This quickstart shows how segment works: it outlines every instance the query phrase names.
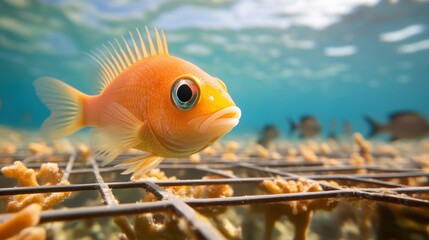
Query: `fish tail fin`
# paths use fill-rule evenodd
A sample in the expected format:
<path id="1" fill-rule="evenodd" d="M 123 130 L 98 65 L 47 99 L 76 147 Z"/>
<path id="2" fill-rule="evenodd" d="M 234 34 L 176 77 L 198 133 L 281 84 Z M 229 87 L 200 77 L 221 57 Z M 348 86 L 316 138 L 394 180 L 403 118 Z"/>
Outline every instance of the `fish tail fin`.
<path id="1" fill-rule="evenodd" d="M 44 104 L 50 109 L 51 115 L 44 122 L 41 127 L 41 135 L 49 139 L 56 139 L 64 137 L 73 133 L 85 126 L 83 114 L 83 103 L 86 95 L 66 84 L 56 79 L 47 77 L 43 77 L 34 81 L 36 93 Z"/>
<path id="2" fill-rule="evenodd" d="M 297 128 L 297 126 L 295 122 L 290 118 L 289 117 L 289 121 L 288 119 L 290 126 L 290 134 L 292 134 Z"/>
<path id="3" fill-rule="evenodd" d="M 370 127 L 370 131 L 368 137 L 372 137 L 379 133 L 382 129 L 382 126 L 379 124 L 374 120 L 368 116 L 363 117 L 365 118 L 365 119 L 368 123 Z"/>

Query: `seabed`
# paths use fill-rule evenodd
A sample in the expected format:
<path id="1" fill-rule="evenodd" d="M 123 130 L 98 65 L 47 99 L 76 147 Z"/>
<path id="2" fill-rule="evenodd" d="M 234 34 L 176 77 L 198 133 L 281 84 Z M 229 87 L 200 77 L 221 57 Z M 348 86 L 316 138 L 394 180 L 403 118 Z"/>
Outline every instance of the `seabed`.
<path id="1" fill-rule="evenodd" d="M 0 238 L 13 237 L 19 239 L 30 236 L 40 239 L 429 239 L 429 140 L 387 143 L 366 140 L 358 133 L 343 141 L 328 140 L 324 141 L 307 140 L 303 141 L 278 140 L 273 142 L 266 148 L 256 144 L 253 140 L 230 140 L 218 142 L 201 152 L 184 159 L 165 159 L 159 167 L 136 179 L 130 180 L 130 175 L 120 175 L 124 168 L 115 167 L 121 160 L 143 153 L 131 150 L 123 154 L 110 164 L 103 166 L 100 159 L 93 159 L 89 145 L 80 138 L 47 143 L 35 137 L 27 137 L 25 133 L 3 129 L 0 145 L 0 195 L 3 200 L 0 204 Z"/>

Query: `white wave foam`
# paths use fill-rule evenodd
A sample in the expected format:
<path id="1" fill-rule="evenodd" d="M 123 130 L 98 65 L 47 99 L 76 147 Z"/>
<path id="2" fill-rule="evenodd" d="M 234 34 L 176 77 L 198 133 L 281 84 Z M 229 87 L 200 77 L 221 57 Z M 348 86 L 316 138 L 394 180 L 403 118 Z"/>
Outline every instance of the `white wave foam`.
<path id="1" fill-rule="evenodd" d="M 309 27 L 317 30 L 321 30 L 340 21 L 342 16 L 352 13 L 357 7 L 364 6 L 370 7 L 378 4 L 380 0 L 330 0 L 329 4 L 323 0 L 301 1 L 282 0 L 274 1 L 264 1 L 243 0 L 235 2 L 228 8 L 209 9 L 205 7 L 190 5 L 186 5 L 162 14 L 155 22 L 156 25 L 164 29 L 200 28 L 209 29 L 239 29 L 265 27 L 279 29 L 284 29 L 294 25 Z"/>
<path id="2" fill-rule="evenodd" d="M 423 25 L 419 24 L 413 24 L 401 29 L 394 31 L 380 34 L 379 37 L 380 40 L 386 42 L 394 42 L 401 41 L 421 33 L 425 31 L 425 29 Z"/>
<path id="3" fill-rule="evenodd" d="M 213 52 L 210 49 L 202 45 L 198 44 L 189 44 L 185 46 L 184 50 L 189 54 L 205 56 L 209 55 Z"/>
<path id="4" fill-rule="evenodd" d="M 315 41 L 311 40 L 297 40 L 292 38 L 287 35 L 283 35 L 282 38 L 283 41 L 286 45 L 287 46 L 291 48 L 306 49 L 313 49 L 316 45 Z"/>
<path id="5" fill-rule="evenodd" d="M 428 50 L 429 48 L 429 39 L 425 39 L 427 40 L 424 40 L 409 44 L 399 46 L 397 50 L 400 53 L 405 54 L 409 54 L 424 50 Z"/>
<path id="6" fill-rule="evenodd" d="M 333 47 L 329 47 L 325 48 L 324 53 L 326 56 L 335 57 L 343 57 L 353 55 L 357 52 L 357 48 L 355 46 L 351 45 L 346 45 L 348 46 Z"/>

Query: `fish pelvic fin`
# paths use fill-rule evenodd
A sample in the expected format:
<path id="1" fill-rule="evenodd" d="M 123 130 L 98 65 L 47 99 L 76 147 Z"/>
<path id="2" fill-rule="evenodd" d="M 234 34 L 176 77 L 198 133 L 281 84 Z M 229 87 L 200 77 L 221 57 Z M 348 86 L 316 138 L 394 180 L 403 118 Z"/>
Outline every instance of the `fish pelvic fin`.
<path id="1" fill-rule="evenodd" d="M 140 134 L 141 129 L 145 127 L 144 122 L 140 120 L 120 104 L 114 102 L 106 106 L 101 113 L 101 117 L 106 124 L 106 127 L 100 127 L 93 129 L 91 136 L 91 144 L 95 150 L 95 157 L 103 160 L 103 166 L 114 160 L 121 153 L 140 144 L 141 141 Z"/>
<path id="2" fill-rule="evenodd" d="M 135 157 L 127 160 L 117 165 L 118 166 L 126 166 L 129 168 L 120 174 L 128 174 L 133 173 L 132 177 L 131 178 L 132 180 L 136 180 L 142 177 L 143 174 L 157 167 L 164 158 L 160 156 L 150 153 L 149 154 Z"/>
<path id="3" fill-rule="evenodd" d="M 364 119 L 368 122 L 370 129 L 370 131 L 368 135 L 369 138 L 374 136 L 378 134 L 378 133 L 382 131 L 383 127 L 383 126 L 378 123 L 374 120 L 368 116 L 365 116 Z"/>
<path id="4" fill-rule="evenodd" d="M 41 135 L 46 138 L 51 139 L 57 139 L 62 138 L 75 132 L 85 126 L 83 112 L 83 105 L 86 95 L 72 87 L 61 81 L 50 77 L 42 77 L 34 81 L 36 93 L 44 104 L 50 109 L 51 115 L 44 122 L 41 127 Z"/>

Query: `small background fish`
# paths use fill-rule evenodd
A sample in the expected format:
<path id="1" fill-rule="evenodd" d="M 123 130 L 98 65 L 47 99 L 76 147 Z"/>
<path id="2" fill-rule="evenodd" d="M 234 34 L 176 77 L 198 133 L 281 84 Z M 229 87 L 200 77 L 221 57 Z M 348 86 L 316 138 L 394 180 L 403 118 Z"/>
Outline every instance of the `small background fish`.
<path id="1" fill-rule="evenodd" d="M 314 137 L 320 134 L 321 130 L 322 130 L 321 126 L 315 117 L 310 115 L 305 115 L 301 117 L 300 122 L 296 123 L 291 119 L 289 119 L 290 126 L 291 130 L 291 134 L 296 131 L 299 133 L 300 138 L 305 138 Z"/>
<path id="2" fill-rule="evenodd" d="M 371 118 L 366 115 L 365 119 L 370 126 L 370 132 L 368 136 L 372 137 L 380 133 L 389 133 L 391 136 L 391 141 L 403 139 L 414 139 L 421 138 L 429 134 L 429 122 L 420 114 L 416 112 L 412 111 L 402 111 L 393 113 L 389 117 L 389 122 L 386 124 L 380 124 Z"/>
<path id="3" fill-rule="evenodd" d="M 267 148 L 270 143 L 271 142 L 279 137 L 279 132 L 278 128 L 275 125 L 269 124 L 267 125 L 266 125 L 260 134 L 259 139 L 258 137 L 257 143 Z"/>

